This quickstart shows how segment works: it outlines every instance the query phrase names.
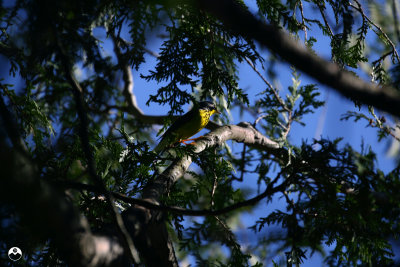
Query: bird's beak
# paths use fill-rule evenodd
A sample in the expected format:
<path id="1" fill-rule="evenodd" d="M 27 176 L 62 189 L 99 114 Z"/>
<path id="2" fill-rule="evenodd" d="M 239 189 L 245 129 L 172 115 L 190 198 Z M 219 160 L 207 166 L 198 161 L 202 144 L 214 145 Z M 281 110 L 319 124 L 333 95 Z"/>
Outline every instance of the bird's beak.
<path id="1" fill-rule="evenodd" d="M 221 112 L 219 112 L 219 111 L 215 109 L 214 112 L 214 113 L 219 114 L 221 114 Z"/>

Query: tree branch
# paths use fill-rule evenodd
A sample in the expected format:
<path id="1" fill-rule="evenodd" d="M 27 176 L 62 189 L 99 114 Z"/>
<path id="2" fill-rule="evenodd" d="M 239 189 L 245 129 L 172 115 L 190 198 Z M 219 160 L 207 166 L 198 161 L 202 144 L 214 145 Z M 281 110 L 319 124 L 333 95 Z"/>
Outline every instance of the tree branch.
<path id="1" fill-rule="evenodd" d="M 8 202 L 13 204 L 32 229 L 33 232 L 45 239 L 49 238 L 54 241 L 62 256 L 71 266 L 119 266 L 124 259 L 124 249 L 116 238 L 105 236 L 92 234 L 89 224 L 85 218 L 76 210 L 72 203 L 62 196 L 60 192 L 55 188 L 47 184 L 38 177 L 36 168 L 29 159 L 19 152 L 3 149 L 0 153 L 0 159 L 4 170 L 3 175 L 8 179 L 0 179 L 0 193 L 2 202 Z"/>
<path id="2" fill-rule="evenodd" d="M 140 215 L 137 212 L 142 212 L 143 210 L 137 210 L 134 216 L 133 229 L 131 228 L 131 234 L 136 237 L 136 241 L 140 250 L 141 255 L 146 262 L 146 266 L 169 266 L 173 267 L 178 266 L 178 264 L 173 247 L 172 241 L 170 239 L 164 222 L 151 223 L 147 221 L 138 221 L 138 217 L 145 216 L 145 218 L 147 213 Z M 155 116 L 150 116 L 144 115 L 137 105 L 136 97 L 133 93 L 133 87 L 134 85 L 131 67 L 124 58 L 120 48 L 120 39 L 112 33 L 111 34 L 114 44 L 114 50 L 123 73 L 124 85 L 123 91 L 130 113 L 139 120 L 146 123 L 151 123 L 165 117 Z M 163 121 L 157 121 L 157 124 L 163 124 Z M 147 230 L 152 228 L 151 233 Z M 140 230 L 137 229 L 140 224 Z M 157 250 L 157 254 L 153 252 Z M 132 217 L 130 221 L 132 223 Z"/>
<path id="3" fill-rule="evenodd" d="M 236 210 L 241 208 L 253 206 L 263 199 L 271 196 L 275 193 L 283 190 L 288 183 L 283 183 L 276 187 L 267 186 L 266 190 L 262 193 L 254 197 L 225 207 L 217 210 L 205 209 L 201 210 L 197 210 L 187 209 L 176 206 L 168 206 L 161 204 L 156 204 L 148 200 L 129 197 L 123 194 L 115 192 L 111 192 L 115 198 L 130 204 L 134 205 L 138 205 L 150 209 L 165 212 L 169 212 L 180 215 L 187 216 L 213 216 L 222 215 Z M 93 192 L 99 194 L 103 194 L 102 190 L 95 186 L 86 184 L 78 183 L 73 183 L 68 182 L 64 183 L 57 183 L 64 188 L 70 188 L 79 190 L 83 190 Z"/>
<path id="4" fill-rule="evenodd" d="M 229 140 L 234 140 L 262 150 L 268 151 L 278 157 L 283 157 L 287 150 L 282 149 L 278 143 L 267 138 L 254 128 L 250 123 L 243 122 L 236 125 L 230 125 L 222 126 L 211 132 L 205 135 L 201 139 L 197 140 L 193 146 L 193 153 L 199 153 L 209 147 L 220 146 L 225 142 Z M 169 191 L 170 187 L 181 177 L 182 177 L 192 162 L 192 158 L 189 154 L 183 157 L 183 158 L 175 160 L 164 172 L 146 186 L 143 192 L 142 197 L 145 199 L 149 199 L 157 203 L 161 196 Z"/>
<path id="5" fill-rule="evenodd" d="M 163 125 L 166 118 L 170 116 L 166 116 L 148 115 L 144 114 L 142 110 L 137 105 L 136 97 L 133 93 L 134 84 L 132 72 L 131 67 L 126 61 L 120 47 L 120 43 L 125 41 L 121 38 L 116 36 L 112 33 L 110 33 L 114 44 L 114 51 L 116 55 L 118 60 L 118 64 L 123 73 L 124 86 L 123 89 L 123 94 L 128 105 L 127 109 L 125 110 L 141 122 L 145 124 L 154 124 Z M 208 125 L 207 124 L 207 129 L 211 130 L 215 129 L 220 126 L 217 123 L 210 121 Z M 174 116 L 174 119 L 178 118 L 180 116 Z"/>
<path id="6" fill-rule="evenodd" d="M 127 227 L 136 240 L 141 240 L 140 246 L 141 254 L 149 261 L 145 262 L 147 266 L 178 266 L 176 258 L 168 235 L 166 231 L 163 212 L 161 211 L 150 210 L 139 206 L 133 206 L 123 213 Z M 230 125 L 220 127 L 207 134 L 193 144 L 193 153 L 199 153 L 208 147 L 221 145 L 228 140 L 235 140 L 264 150 L 268 150 L 278 156 L 285 150 L 280 148 L 279 144 L 265 137 L 248 123 L 242 123 L 238 125 Z M 159 206 L 160 197 L 168 192 L 176 181 L 185 173 L 192 162 L 192 157 L 188 155 L 180 159 L 175 160 L 165 171 L 156 177 L 145 186 L 142 193 L 142 199 Z M 232 209 L 240 208 L 240 205 L 253 204 L 260 200 L 266 196 L 262 195 L 253 199 L 246 203 L 238 203 Z M 165 244 L 171 245 L 166 249 Z M 267 190 L 266 195 L 272 193 Z M 230 210 L 222 210 L 222 212 L 227 212 Z"/>
<path id="7" fill-rule="evenodd" d="M 362 8 L 362 6 L 358 0 L 353 0 L 357 5 L 357 7 L 350 3 L 349 2 L 349 6 L 358 11 L 362 16 L 365 19 L 372 25 L 381 33 L 392 48 L 391 54 L 392 52 L 397 60 L 397 63 L 400 63 L 400 59 L 397 51 L 395 46 L 391 40 L 387 35 L 382 29 L 381 27 L 376 24 L 367 16 L 365 14 Z M 397 26 L 396 24 L 395 27 Z"/>
<path id="8" fill-rule="evenodd" d="M 137 250 L 124 224 L 120 214 L 114 203 L 115 201 L 113 196 L 107 191 L 103 179 L 97 175 L 93 154 L 89 142 L 89 137 L 87 128 L 89 123 L 85 109 L 83 94 L 83 90 L 78 82 L 75 78 L 72 72 L 72 66 L 70 66 L 68 59 L 64 52 L 63 47 L 59 45 L 63 60 L 64 69 L 68 82 L 70 83 L 76 106 L 78 117 L 80 121 L 79 129 L 79 133 L 82 145 L 82 149 L 84 152 L 86 157 L 89 174 L 94 181 L 94 183 L 104 191 L 107 201 L 107 203 L 112 214 L 116 225 L 121 235 L 123 243 L 124 243 L 127 251 L 132 259 L 134 264 L 140 264 L 140 259 Z"/>
<path id="9" fill-rule="evenodd" d="M 328 31 L 329 36 L 331 37 L 335 36 L 334 35 L 328 22 L 325 14 L 324 9 L 325 7 L 320 3 L 322 2 L 317 1 L 317 5 L 319 9 L 321 15 L 324 21 L 326 27 Z"/>
<path id="10" fill-rule="evenodd" d="M 111 35 L 114 45 L 114 51 L 118 60 L 118 64 L 122 70 L 124 83 L 123 94 L 130 110 L 130 113 L 136 117 L 142 120 L 144 115 L 141 109 L 138 107 L 136 97 L 133 92 L 134 84 L 133 77 L 130 64 L 129 66 L 126 61 L 121 51 L 120 45 L 121 39 L 116 36 L 112 32 Z"/>
<path id="11" fill-rule="evenodd" d="M 0 162 L 3 171 L 2 175 L 6 179 L 0 179 L 0 198 L 2 202 L 12 203 L 20 213 L 28 227 L 33 228 L 35 233 L 45 239 L 51 238 L 57 246 L 66 262 L 73 266 L 114 266 L 123 264 L 123 258 L 124 250 L 118 241 L 114 238 L 92 234 L 87 220 L 75 208 L 72 203 L 55 188 L 51 186 L 39 177 L 37 168 L 31 160 L 24 146 L 19 146 L 24 143 L 20 137 L 16 121 L 6 107 L 2 98 L 0 98 L 0 118 L 3 120 L 7 135 L 12 135 L 13 149 L 9 148 L 7 144 L 0 138 L 1 149 L 0 154 Z"/>
<path id="12" fill-rule="evenodd" d="M 358 100 L 366 104 L 371 105 L 400 117 L 400 95 L 394 88 L 387 86 L 380 87 L 374 84 L 368 83 L 356 77 L 349 72 L 341 69 L 338 65 L 323 59 L 309 51 L 294 40 L 286 33 L 274 26 L 265 23 L 258 19 L 240 4 L 233 0 L 223 0 L 217 1 L 207 0 L 195 1 L 199 7 L 213 14 L 223 22 L 226 26 L 239 34 L 257 41 L 278 55 L 284 60 L 311 76 L 320 82 L 329 86 L 336 90 L 345 96 Z"/>

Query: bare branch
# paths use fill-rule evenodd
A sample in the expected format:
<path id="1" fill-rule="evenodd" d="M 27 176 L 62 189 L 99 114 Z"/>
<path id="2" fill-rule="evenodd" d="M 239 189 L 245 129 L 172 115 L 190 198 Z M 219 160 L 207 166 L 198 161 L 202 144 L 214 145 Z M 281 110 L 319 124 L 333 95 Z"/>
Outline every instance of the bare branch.
<path id="1" fill-rule="evenodd" d="M 321 136 L 324 128 L 324 126 L 326 119 L 328 107 L 328 101 L 330 93 L 329 92 L 328 90 L 325 96 L 324 103 L 325 103 L 320 113 L 318 120 L 317 125 L 314 136 L 314 139 L 318 140 Z"/>
<path id="2" fill-rule="evenodd" d="M 398 42 L 400 42 L 400 32 L 398 20 L 397 8 L 396 1 L 398 0 L 392 0 L 392 13 L 394 21 L 394 26 L 397 39 Z"/>
<path id="3" fill-rule="evenodd" d="M 373 66 L 377 64 L 379 62 L 384 60 L 385 58 L 393 53 L 392 51 L 387 51 L 389 52 L 384 53 L 381 57 L 374 61 L 372 63 Z"/>
<path id="4" fill-rule="evenodd" d="M 317 5 L 320 11 L 320 13 L 324 21 L 326 27 L 327 27 L 329 35 L 332 37 L 334 36 L 334 35 L 328 22 L 322 5 L 321 2 L 317 1 Z"/>
<path id="5" fill-rule="evenodd" d="M 111 34 L 114 44 L 114 50 L 118 60 L 118 64 L 123 72 L 124 86 L 123 91 L 126 101 L 128 105 L 127 108 L 123 107 L 117 107 L 113 106 L 113 108 L 121 109 L 129 113 L 143 123 L 148 124 L 154 124 L 163 125 L 166 118 L 170 116 L 164 116 L 148 115 L 144 114 L 137 104 L 136 97 L 133 92 L 134 83 L 132 73 L 131 67 L 124 59 L 120 46 L 120 42 L 124 42 L 124 40 L 118 37 L 113 34 Z M 217 123 L 210 121 L 206 128 L 212 130 L 220 126 Z M 178 116 L 173 117 L 177 118 Z"/>
<path id="6" fill-rule="evenodd" d="M 135 206 L 125 210 L 124 215 L 126 224 L 132 235 L 143 241 L 141 247 L 141 254 L 143 253 L 149 261 L 145 263 L 149 266 L 178 266 L 171 242 L 165 228 L 165 223 L 161 212 L 153 211 L 139 206 Z M 198 140 L 193 146 L 194 153 L 198 153 L 209 147 L 221 145 L 228 140 L 233 140 L 246 143 L 252 146 L 278 154 L 283 151 L 278 144 L 264 136 L 255 129 L 248 123 L 242 123 L 238 125 L 231 125 L 219 127 Z M 159 206 L 160 197 L 168 192 L 176 181 L 183 176 L 192 162 L 192 157 L 188 155 L 180 159 L 175 160 L 166 170 L 148 183 L 142 191 L 142 199 Z M 232 207 L 233 209 L 240 208 L 240 205 L 246 205 L 255 203 L 266 196 L 262 195 L 245 203 L 238 203 Z M 145 229 L 153 228 L 150 237 Z M 162 264 L 158 261 L 163 260 Z M 270 191 L 264 194 L 268 195 Z M 225 210 L 221 212 L 229 212 Z M 168 248 L 164 247 L 168 244 Z"/>
<path id="7" fill-rule="evenodd" d="M 263 81 L 267 86 L 273 93 L 275 98 L 285 110 L 289 112 L 290 110 L 287 106 L 284 101 L 279 95 L 277 91 L 271 84 L 260 72 L 256 67 L 251 61 L 249 58 L 245 57 L 245 59 L 248 64 L 256 73 Z"/>
<path id="8" fill-rule="evenodd" d="M 222 126 L 211 132 L 205 135 L 201 139 L 197 140 L 193 146 L 193 153 L 199 153 L 209 147 L 220 146 L 225 142 L 229 140 L 234 140 L 262 150 L 268 151 L 280 157 L 282 156 L 284 149 L 280 148 L 279 144 L 263 135 L 248 123 L 243 122 L 237 125 L 230 125 Z M 172 164 L 161 174 L 149 184 L 145 188 L 141 197 L 157 202 L 162 195 L 168 192 L 171 186 L 181 177 L 182 177 L 192 162 L 192 157 L 189 155 L 177 160 Z"/>
<path id="9" fill-rule="evenodd" d="M 123 74 L 124 84 L 123 92 L 125 99 L 132 114 L 136 117 L 143 117 L 144 115 L 142 111 L 138 106 L 135 94 L 133 93 L 134 83 L 132 74 L 131 67 L 124 58 L 120 48 L 120 44 L 121 40 L 113 34 L 111 34 L 114 45 L 114 51 L 116 55 L 118 60 L 118 64 L 122 70 Z"/>
<path id="10" fill-rule="evenodd" d="M 97 186 L 98 186 L 104 190 L 108 205 L 113 215 L 113 217 L 127 249 L 134 263 L 139 265 L 140 259 L 132 239 L 126 229 L 120 214 L 114 203 L 115 201 L 113 196 L 107 191 L 103 179 L 97 175 L 95 163 L 92 151 L 89 142 L 88 129 L 87 131 L 88 124 L 88 120 L 85 108 L 83 94 L 83 90 L 73 75 L 72 71 L 72 67 L 68 65 L 68 60 L 64 53 L 62 46 L 60 45 L 60 49 L 63 56 L 64 70 L 66 73 L 66 77 L 72 88 L 72 92 L 76 103 L 78 116 L 80 120 L 79 132 L 84 153 L 88 162 L 88 171 Z"/>
<path id="11" fill-rule="evenodd" d="M 213 186 L 211 192 L 211 199 L 210 204 L 212 208 L 214 205 L 214 197 L 218 183 L 218 178 L 216 174 L 215 173 L 215 169 L 213 170 L 214 174 L 214 179 Z"/>
<path id="12" fill-rule="evenodd" d="M 302 24 L 303 28 L 302 26 L 304 32 L 305 38 L 305 43 L 307 43 L 307 26 L 306 28 L 304 13 L 303 8 L 303 4 L 301 0 L 300 1 L 299 6 L 302 20 Z"/>
<path id="13" fill-rule="evenodd" d="M 351 73 L 341 69 L 337 64 L 327 61 L 312 53 L 291 38 L 288 34 L 274 26 L 264 23 L 235 1 L 231 0 L 222 0 L 218 1 L 204 0 L 196 2 L 199 7 L 213 14 L 224 22 L 227 27 L 248 38 L 256 40 L 261 44 L 269 49 L 294 66 L 318 80 L 318 81 L 331 87 L 344 95 L 376 107 L 397 116 L 400 116 L 400 95 L 394 88 L 387 86 L 380 87 L 374 84 L 368 83 L 356 77 Z"/>

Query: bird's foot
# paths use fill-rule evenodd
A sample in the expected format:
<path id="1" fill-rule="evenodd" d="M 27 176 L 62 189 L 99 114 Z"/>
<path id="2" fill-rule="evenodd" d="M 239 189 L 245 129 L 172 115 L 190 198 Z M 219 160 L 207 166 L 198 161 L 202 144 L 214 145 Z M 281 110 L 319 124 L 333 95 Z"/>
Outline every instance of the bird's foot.
<path id="1" fill-rule="evenodd" d="M 186 145 L 194 145 L 196 140 L 197 140 L 203 137 L 204 136 L 201 136 L 196 138 L 190 139 L 181 140 L 180 142 Z M 195 141 L 190 143 L 185 143 L 188 141 Z"/>

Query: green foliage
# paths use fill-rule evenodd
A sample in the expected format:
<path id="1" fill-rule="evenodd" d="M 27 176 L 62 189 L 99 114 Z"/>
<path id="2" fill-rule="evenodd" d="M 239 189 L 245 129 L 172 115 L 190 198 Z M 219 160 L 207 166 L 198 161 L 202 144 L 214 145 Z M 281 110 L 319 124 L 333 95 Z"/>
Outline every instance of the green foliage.
<path id="1" fill-rule="evenodd" d="M 365 120 L 369 123 L 365 126 L 375 128 L 377 129 L 378 140 L 380 141 L 389 136 L 392 136 L 398 140 L 400 139 L 394 134 L 396 130 L 394 127 L 390 126 L 390 124 L 386 121 L 386 117 L 383 116 L 379 117 L 375 114 L 373 107 L 369 107 L 368 110 L 371 116 L 369 116 L 364 113 L 350 111 L 345 114 L 342 115 L 341 120 L 348 120 L 353 119 L 355 123 L 356 122 L 360 120 Z"/>
<path id="2" fill-rule="evenodd" d="M 257 0 L 257 4 L 259 8 L 259 12 L 263 15 L 267 17 L 272 23 L 277 25 L 281 25 L 288 28 L 292 32 L 298 32 L 302 27 L 302 26 L 291 13 L 293 13 L 292 10 L 296 4 L 295 1 L 286 1 L 289 3 L 284 4 L 279 0 L 268 1 L 262 0 Z"/>
<path id="3" fill-rule="evenodd" d="M 269 88 L 259 94 L 262 98 L 256 102 L 256 107 L 259 107 L 264 114 L 262 117 L 266 124 L 261 125 L 267 132 L 270 137 L 276 137 L 277 139 L 286 138 L 285 134 L 287 131 L 288 125 L 291 125 L 294 121 L 304 125 L 302 121 L 304 115 L 311 113 L 318 108 L 324 105 L 324 102 L 319 100 L 318 98 L 320 94 L 317 90 L 317 86 L 312 84 L 301 86 L 300 76 L 293 68 L 292 86 L 288 86 L 288 93 L 285 99 L 278 98 L 274 88 Z"/>
<path id="4" fill-rule="evenodd" d="M 280 58 L 261 49 L 256 44 L 234 32 L 217 18 L 189 2 L 159 1 L 40 1 L 20 1 L 0 7 L 0 51 L 6 62 L 1 69 L 6 78 L 0 81 L 0 96 L 15 117 L 15 122 L 42 180 L 63 191 L 86 218 L 94 232 L 105 233 L 113 220 L 104 197 L 86 187 L 95 184 L 88 171 L 89 160 L 83 148 L 78 111 L 81 107 L 88 118 L 86 129 L 97 175 L 104 181 L 107 190 L 131 197 L 140 197 L 145 187 L 177 159 L 190 155 L 194 164 L 160 201 L 164 205 L 200 210 L 220 210 L 259 195 L 266 188 L 277 189 L 260 200 L 251 228 L 256 234 L 256 241 L 247 243 L 240 237 L 239 230 L 244 227 L 242 213 L 255 211 L 255 203 L 219 216 L 189 217 L 165 212 L 165 216 L 180 262 L 192 255 L 198 266 L 226 266 L 301 265 L 316 252 L 321 254 L 328 266 L 385 266 L 393 264 L 394 249 L 390 241 L 399 235 L 399 215 L 400 166 L 385 172 L 377 168 L 379 161 L 372 147 L 357 148 L 338 140 L 305 140 L 299 145 L 292 140 L 298 134 L 292 130 L 295 123 L 308 127 L 307 117 L 324 105 L 319 84 L 305 84 L 293 66 L 291 74 L 284 78 Z M 331 59 L 345 69 L 349 68 L 362 78 L 361 67 L 379 85 L 391 84 L 398 87 L 400 74 L 399 63 L 392 47 L 398 47 L 393 19 L 375 4 L 362 6 L 364 13 L 358 11 L 356 3 L 346 1 L 288 0 L 257 0 L 257 16 L 262 20 L 280 27 L 305 44 L 309 50 L 316 49 L 322 37 L 330 44 Z M 229 141 L 224 148 L 210 147 L 198 154 L 193 153 L 191 146 L 176 146 L 167 153 L 155 156 L 150 147 L 156 142 L 154 125 L 163 120 L 165 129 L 172 121 L 172 116 L 147 116 L 135 109 L 135 100 L 129 93 L 141 95 L 136 89 L 127 93 L 126 67 L 131 67 L 143 80 L 156 82 L 157 86 L 148 99 L 137 99 L 140 105 L 168 105 L 169 115 L 182 113 L 184 105 L 194 101 L 213 100 L 225 113 L 219 118 L 226 124 L 237 121 L 237 106 L 260 133 L 281 144 L 280 156 L 250 145 L 231 149 Z M 30 232 L 29 223 L 12 205 L 2 202 L 0 206 L 0 239 L 10 243 L 17 236 L 24 236 L 27 261 L 49 266 L 66 264 L 52 240 L 39 240 Z M 345 113 L 341 119 L 356 123 L 362 121 L 375 130 L 379 141 L 397 139 L 395 119 L 376 113 L 371 107 Z M 263 81 L 261 88 L 242 89 L 243 66 L 250 66 Z M 162 41 L 153 67 L 148 65 L 147 44 L 160 36 Z M 82 89 L 83 107 L 78 106 L 74 98 L 70 76 L 74 76 Z M 3 146 L 12 146 L 12 137 L 8 136 L 1 113 L 0 140 Z M 120 210 L 129 208 L 130 204 L 118 200 Z M 279 79 L 293 81 L 281 89 Z M 264 206 L 285 202 L 271 211 Z M 0 252 L 8 249 L 1 243 Z M 245 9 L 248 2 L 240 2 Z"/>
<path id="5" fill-rule="evenodd" d="M 253 44 L 225 30 L 222 24 L 209 15 L 203 12 L 194 12 L 191 6 L 179 6 L 170 16 L 171 24 L 165 27 L 170 38 L 162 44 L 160 56 L 156 68 L 147 75 L 141 76 L 147 80 L 155 80 L 159 82 L 167 82 L 167 85 L 161 87 L 156 94 L 151 96 L 147 103 L 154 102 L 171 106 L 171 111 L 183 112 L 181 106 L 192 99 L 191 94 L 179 88 L 187 86 L 193 92 L 194 88 L 201 86 L 200 100 L 213 96 L 221 96 L 225 94 L 228 104 L 236 97 L 240 102 L 249 103 L 248 97 L 238 86 L 237 80 L 236 61 L 242 62 L 246 57 L 253 62 L 261 59 Z"/>
<path id="6" fill-rule="evenodd" d="M 356 265 L 359 260 L 373 266 L 380 265 L 386 265 L 392 262 L 393 253 L 387 237 L 393 228 L 394 217 L 398 216 L 396 209 L 385 214 L 386 205 L 397 202 L 397 196 L 386 197 L 382 198 L 377 192 L 397 190 L 398 182 L 387 183 L 388 179 L 393 180 L 394 174 L 385 175 L 375 168 L 376 155 L 369 149 L 360 154 L 347 145 L 343 150 L 338 148 L 339 140 L 332 141 L 322 140 L 314 142 L 313 146 L 303 143 L 301 148 L 296 151 L 296 157 L 291 168 L 285 170 L 286 179 L 292 179 L 293 183 L 288 192 L 289 196 L 297 201 L 287 203 L 289 213 L 277 210 L 262 218 L 251 227 L 255 231 L 260 231 L 267 225 L 276 224 L 286 230 L 281 240 L 285 242 L 285 246 L 294 248 L 307 247 L 317 251 L 321 249 L 319 245 L 324 243 L 334 248 L 331 255 L 327 259 L 328 265 Z M 320 149 L 314 149 L 315 145 L 319 145 Z"/>
<path id="7" fill-rule="evenodd" d="M 208 217 L 201 223 L 194 221 L 192 226 L 187 228 L 180 244 L 182 249 L 190 251 L 195 255 L 197 266 L 249 266 L 248 263 L 249 255 L 246 255 L 241 252 L 240 245 L 236 240 L 234 235 L 220 218 L 216 217 Z M 216 248 L 212 244 L 216 242 L 220 243 L 232 249 L 231 250 L 230 255 L 224 256 L 221 251 L 216 252 Z"/>
<path id="8" fill-rule="evenodd" d="M 141 64 L 145 62 L 144 56 L 146 43 L 146 32 L 156 27 L 160 22 L 159 18 L 162 11 L 162 9 L 158 6 L 141 1 L 134 2 L 130 1 L 122 1 L 124 6 L 130 7 L 123 9 L 118 7 L 119 3 L 115 5 L 116 14 L 109 14 L 112 16 L 117 15 L 118 19 L 116 20 L 111 19 L 110 24 L 117 29 L 115 30 L 121 31 L 126 21 L 128 23 L 129 35 L 130 39 L 129 44 L 123 42 L 123 48 L 126 49 L 124 60 L 137 70 Z"/>

